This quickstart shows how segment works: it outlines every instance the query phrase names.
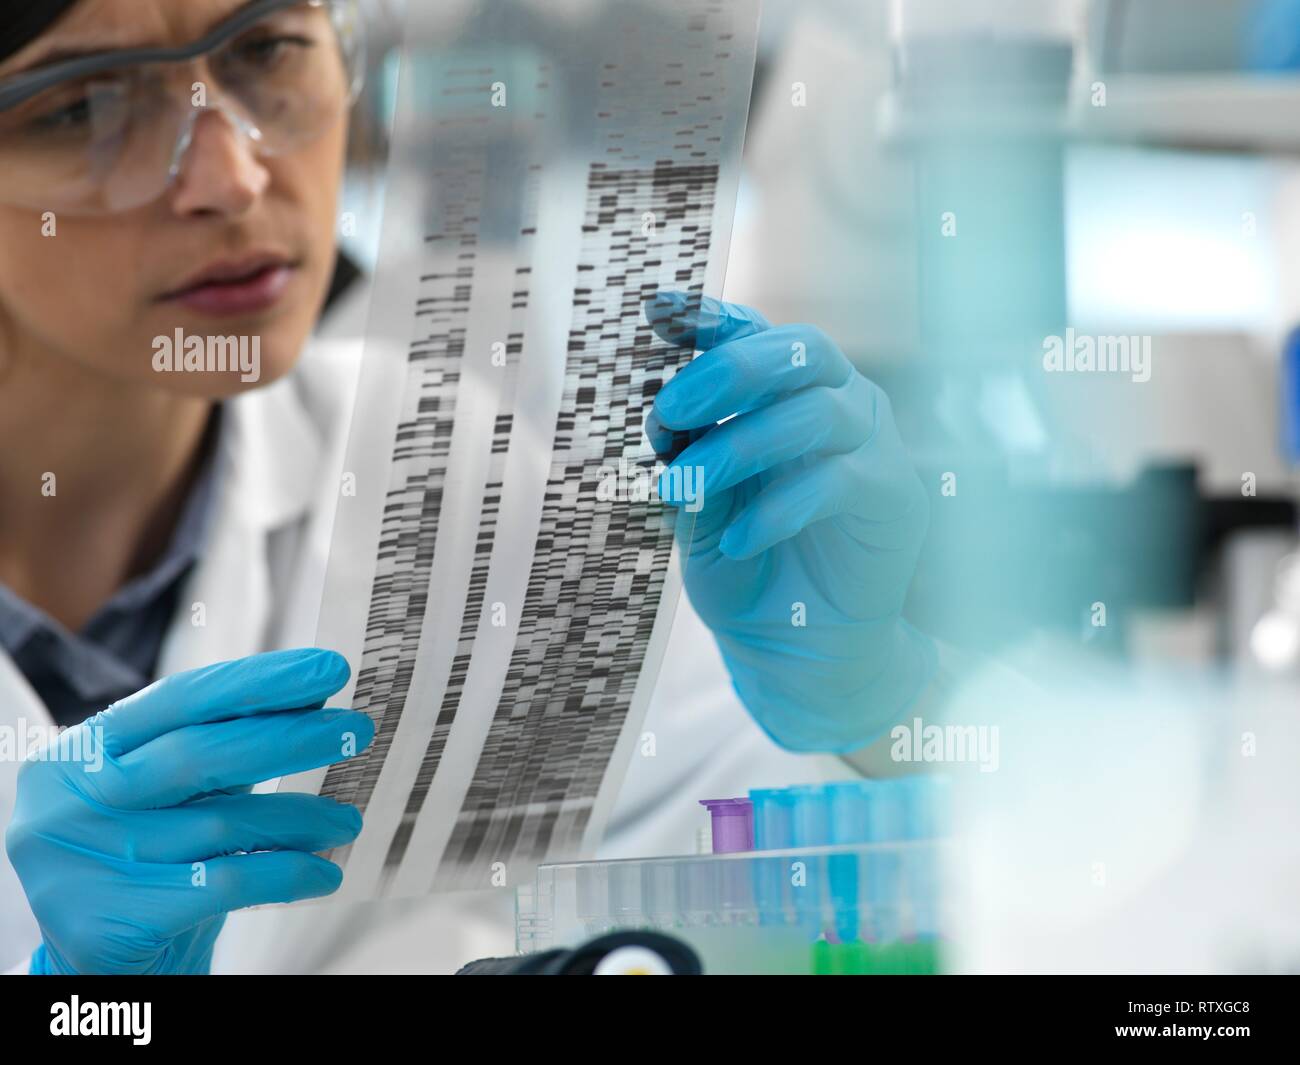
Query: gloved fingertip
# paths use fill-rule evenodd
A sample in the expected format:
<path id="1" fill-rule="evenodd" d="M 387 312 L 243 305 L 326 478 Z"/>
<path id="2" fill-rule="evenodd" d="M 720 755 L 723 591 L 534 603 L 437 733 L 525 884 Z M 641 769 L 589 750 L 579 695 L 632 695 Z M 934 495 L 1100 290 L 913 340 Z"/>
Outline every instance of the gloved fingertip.
<path id="1" fill-rule="evenodd" d="M 312 648 L 312 652 L 316 656 L 317 664 L 323 675 L 332 680 L 337 679 L 340 688 L 345 683 L 350 675 L 350 667 L 345 657 L 338 652 L 331 649 L 321 648 Z"/>
<path id="2" fill-rule="evenodd" d="M 664 289 L 645 301 L 643 307 L 647 322 L 661 339 L 675 346 L 683 346 L 693 341 L 700 324 L 701 316 L 701 299 L 699 295 Z"/>
<path id="3" fill-rule="evenodd" d="M 671 389 L 672 381 L 656 396 L 652 410 L 652 417 L 658 427 L 669 430 L 681 430 L 689 427 L 681 423 L 681 404 L 679 396 L 681 389 Z"/>
<path id="4" fill-rule="evenodd" d="M 329 812 L 329 819 L 333 835 L 332 846 L 344 845 L 354 840 L 360 833 L 364 824 L 363 814 L 356 805 L 345 803 L 337 803 L 334 809 Z"/>
<path id="5" fill-rule="evenodd" d="M 330 694 L 343 687 L 350 675 L 350 667 L 344 657 L 336 651 L 317 647 L 304 647 L 252 656 L 240 661 L 260 670 L 273 669 L 272 675 L 280 678 L 283 683 L 292 687 L 310 688 L 318 691 L 326 686 Z"/>
<path id="6" fill-rule="evenodd" d="M 357 739 L 357 753 L 361 753 L 373 742 L 376 732 L 374 721 L 369 715 L 361 711 L 350 711 L 348 722 Z"/>
<path id="7" fill-rule="evenodd" d="M 656 456 L 663 456 L 671 450 L 673 443 L 673 433 L 659 426 L 647 426 L 645 430 L 645 437 L 647 442 Z"/>
<path id="8" fill-rule="evenodd" d="M 317 857 L 313 864 L 313 868 L 319 887 L 318 895 L 325 895 L 335 893 L 342 884 L 344 875 L 343 870 L 340 866 L 329 860 Z"/>
<path id="9" fill-rule="evenodd" d="M 682 482 L 680 469 L 674 474 L 675 467 L 670 466 L 663 471 L 658 479 L 656 487 L 656 493 L 659 499 L 663 503 L 674 506 L 680 505 L 684 500 L 677 498 L 673 488 L 674 480 L 679 487 Z"/>
<path id="10" fill-rule="evenodd" d="M 660 289 L 645 300 L 644 305 L 648 315 L 652 312 L 658 313 L 678 309 L 685 305 L 687 295 L 678 290 L 666 289 Z"/>
<path id="11" fill-rule="evenodd" d="M 375 734 L 375 724 L 368 714 L 361 711 L 341 708 L 326 708 L 323 713 L 332 733 L 336 730 L 339 737 L 344 742 L 342 748 L 346 757 L 352 757 L 363 752 L 373 741 Z"/>
<path id="12" fill-rule="evenodd" d="M 725 556 L 733 561 L 743 561 L 751 557 L 743 532 L 739 531 L 734 523 L 723 534 L 719 542 L 718 549 Z"/>

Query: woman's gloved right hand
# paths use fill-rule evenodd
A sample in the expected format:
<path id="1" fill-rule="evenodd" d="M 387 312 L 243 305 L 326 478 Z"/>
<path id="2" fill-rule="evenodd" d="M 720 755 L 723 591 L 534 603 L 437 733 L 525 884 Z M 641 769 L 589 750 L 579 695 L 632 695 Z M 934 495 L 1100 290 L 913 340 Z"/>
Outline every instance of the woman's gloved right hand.
<path id="1" fill-rule="evenodd" d="M 45 760 L 28 760 L 20 769 L 14 815 L 6 833 L 7 851 L 42 932 L 43 943 L 32 955 L 30 973 L 203 973 L 209 970 L 214 943 L 227 912 L 244 907 L 328 895 L 342 883 L 340 867 L 312 853 L 348 843 L 358 835 L 363 820 L 358 809 L 321 796 L 289 793 L 252 794 L 248 787 L 261 781 L 339 762 L 361 752 L 373 739 L 374 726 L 366 713 L 323 708 L 325 699 L 345 685 L 349 672 L 346 661 L 335 652 L 309 649 L 262 654 L 167 677 L 61 734 Z"/>

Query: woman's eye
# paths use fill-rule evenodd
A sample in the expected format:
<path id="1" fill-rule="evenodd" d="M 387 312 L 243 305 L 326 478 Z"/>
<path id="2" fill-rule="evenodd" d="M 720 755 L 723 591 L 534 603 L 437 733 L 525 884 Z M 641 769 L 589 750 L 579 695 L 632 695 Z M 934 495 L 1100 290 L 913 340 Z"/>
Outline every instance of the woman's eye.
<path id="1" fill-rule="evenodd" d="M 91 105 L 88 98 L 84 97 L 71 103 L 33 118 L 31 125 L 37 132 L 56 132 L 79 129 L 89 123 Z"/>
<path id="2" fill-rule="evenodd" d="M 294 36 L 279 36 L 258 38 L 241 43 L 236 50 L 237 58 L 246 63 L 269 68 L 285 57 L 286 53 L 299 49 L 310 48 L 314 42 L 307 38 Z"/>

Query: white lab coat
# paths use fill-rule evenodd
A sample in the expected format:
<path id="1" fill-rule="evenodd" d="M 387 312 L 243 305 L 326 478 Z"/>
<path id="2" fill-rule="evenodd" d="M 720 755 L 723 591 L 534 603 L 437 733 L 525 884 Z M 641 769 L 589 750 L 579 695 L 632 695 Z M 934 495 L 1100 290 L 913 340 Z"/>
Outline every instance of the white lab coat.
<path id="1" fill-rule="evenodd" d="M 162 647 L 160 675 L 261 651 L 314 644 L 321 589 L 360 349 L 358 342 L 316 339 L 291 376 L 228 403 L 218 460 L 226 464 L 210 536 Z M 683 599 L 645 728 L 656 733 L 655 757 L 635 756 L 615 806 L 602 856 L 619 857 L 693 852 L 697 829 L 707 822 L 697 799 L 742 794 L 751 786 L 777 786 L 852 775 L 852 769 L 833 756 L 796 755 L 778 748 L 751 722 L 732 691 L 712 640 Z M 282 906 L 232 914 L 217 943 L 215 972 L 448 972 L 471 959 L 513 951 L 513 885 L 505 889 L 377 903 Z M 0 853 L 0 972 L 21 965 L 39 941 L 39 931 L 8 858 Z M 49 725 L 50 715 L 6 654 L 0 653 L 0 726 Z M 7 825 L 12 814 L 18 764 L 0 763 L 0 824 Z M 192 625 L 193 603 L 204 603 L 206 625 Z"/>

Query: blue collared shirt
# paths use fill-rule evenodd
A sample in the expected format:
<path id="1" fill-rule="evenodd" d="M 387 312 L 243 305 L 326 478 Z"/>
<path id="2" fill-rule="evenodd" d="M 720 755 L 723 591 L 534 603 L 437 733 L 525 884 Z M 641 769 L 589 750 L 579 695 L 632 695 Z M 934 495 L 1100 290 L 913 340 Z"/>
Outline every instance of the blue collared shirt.
<path id="1" fill-rule="evenodd" d="M 75 634 L 0 582 L 0 644 L 60 725 L 73 725 L 152 682 L 163 640 L 179 604 L 179 594 L 200 553 L 210 524 L 216 492 L 219 409 L 204 439 L 205 456 L 172 538 L 161 559 L 147 572 L 130 580 Z"/>

